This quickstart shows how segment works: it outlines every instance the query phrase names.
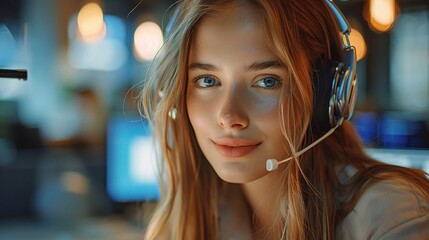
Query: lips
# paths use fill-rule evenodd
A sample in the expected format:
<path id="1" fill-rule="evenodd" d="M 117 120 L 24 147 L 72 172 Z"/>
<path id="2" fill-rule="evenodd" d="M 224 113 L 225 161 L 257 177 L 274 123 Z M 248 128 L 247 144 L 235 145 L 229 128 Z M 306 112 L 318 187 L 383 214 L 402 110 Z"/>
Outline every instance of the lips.
<path id="1" fill-rule="evenodd" d="M 255 141 L 246 139 L 228 138 L 221 138 L 213 140 L 213 141 L 215 148 L 219 154 L 225 157 L 230 158 L 239 158 L 245 156 L 250 153 L 259 146 L 260 142 Z"/>

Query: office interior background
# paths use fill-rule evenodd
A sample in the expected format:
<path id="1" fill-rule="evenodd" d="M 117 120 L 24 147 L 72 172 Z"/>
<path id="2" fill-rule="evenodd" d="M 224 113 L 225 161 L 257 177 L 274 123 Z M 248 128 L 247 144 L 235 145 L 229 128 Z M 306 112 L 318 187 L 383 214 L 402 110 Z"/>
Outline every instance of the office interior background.
<path id="1" fill-rule="evenodd" d="M 150 130 L 138 112 L 135 102 L 151 60 L 163 42 L 163 32 L 170 16 L 167 10 L 175 1 L 169 0 L 0 0 L 0 69 L 28 69 L 28 80 L 0 78 L 0 239 L 133 239 L 141 237 L 150 214 L 159 196 L 154 172 L 153 147 Z M 429 0 L 336 0 L 352 27 L 351 41 L 358 51 L 358 95 L 356 111 L 352 119 L 370 154 L 382 161 L 429 170 Z"/>

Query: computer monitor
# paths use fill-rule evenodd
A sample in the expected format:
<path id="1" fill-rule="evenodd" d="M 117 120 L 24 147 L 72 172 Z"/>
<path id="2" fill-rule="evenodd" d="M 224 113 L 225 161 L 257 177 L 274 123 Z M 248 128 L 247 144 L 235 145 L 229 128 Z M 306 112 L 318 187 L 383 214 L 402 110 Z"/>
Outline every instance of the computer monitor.
<path id="1" fill-rule="evenodd" d="M 134 202 L 155 201 L 159 199 L 160 194 L 156 171 L 155 146 L 151 131 L 147 121 L 138 116 L 119 115 L 109 118 L 107 127 L 106 170 L 107 168 L 106 176 L 107 192 L 110 198 L 116 202 Z"/>

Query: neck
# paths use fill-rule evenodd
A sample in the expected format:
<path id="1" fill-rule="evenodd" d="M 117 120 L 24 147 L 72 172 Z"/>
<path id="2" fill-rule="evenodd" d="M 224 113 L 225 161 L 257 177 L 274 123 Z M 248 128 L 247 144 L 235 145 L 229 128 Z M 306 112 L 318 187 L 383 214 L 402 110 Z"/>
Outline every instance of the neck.
<path id="1" fill-rule="evenodd" d="M 279 176 L 274 171 L 261 178 L 252 182 L 243 184 L 242 187 L 244 195 L 246 199 L 249 204 L 250 210 L 250 214 L 252 218 L 252 224 L 254 236 L 254 239 L 265 239 L 268 237 L 267 232 L 274 223 L 273 216 L 277 210 L 275 207 L 277 203 L 276 200 L 277 200 Z M 260 238 L 256 236 L 262 236 Z"/>

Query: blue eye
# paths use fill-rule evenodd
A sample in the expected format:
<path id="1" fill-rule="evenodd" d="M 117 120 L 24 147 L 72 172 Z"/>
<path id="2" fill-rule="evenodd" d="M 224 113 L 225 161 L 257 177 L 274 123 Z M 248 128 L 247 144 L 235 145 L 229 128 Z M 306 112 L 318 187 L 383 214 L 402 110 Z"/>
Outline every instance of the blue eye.
<path id="1" fill-rule="evenodd" d="M 209 76 L 204 76 L 196 79 L 195 82 L 198 87 L 205 88 L 216 86 L 220 85 L 218 81 L 214 78 Z"/>
<path id="2" fill-rule="evenodd" d="M 279 87 L 280 83 L 276 78 L 272 77 L 264 77 L 256 82 L 255 86 L 258 87 L 270 89 L 273 89 Z"/>

